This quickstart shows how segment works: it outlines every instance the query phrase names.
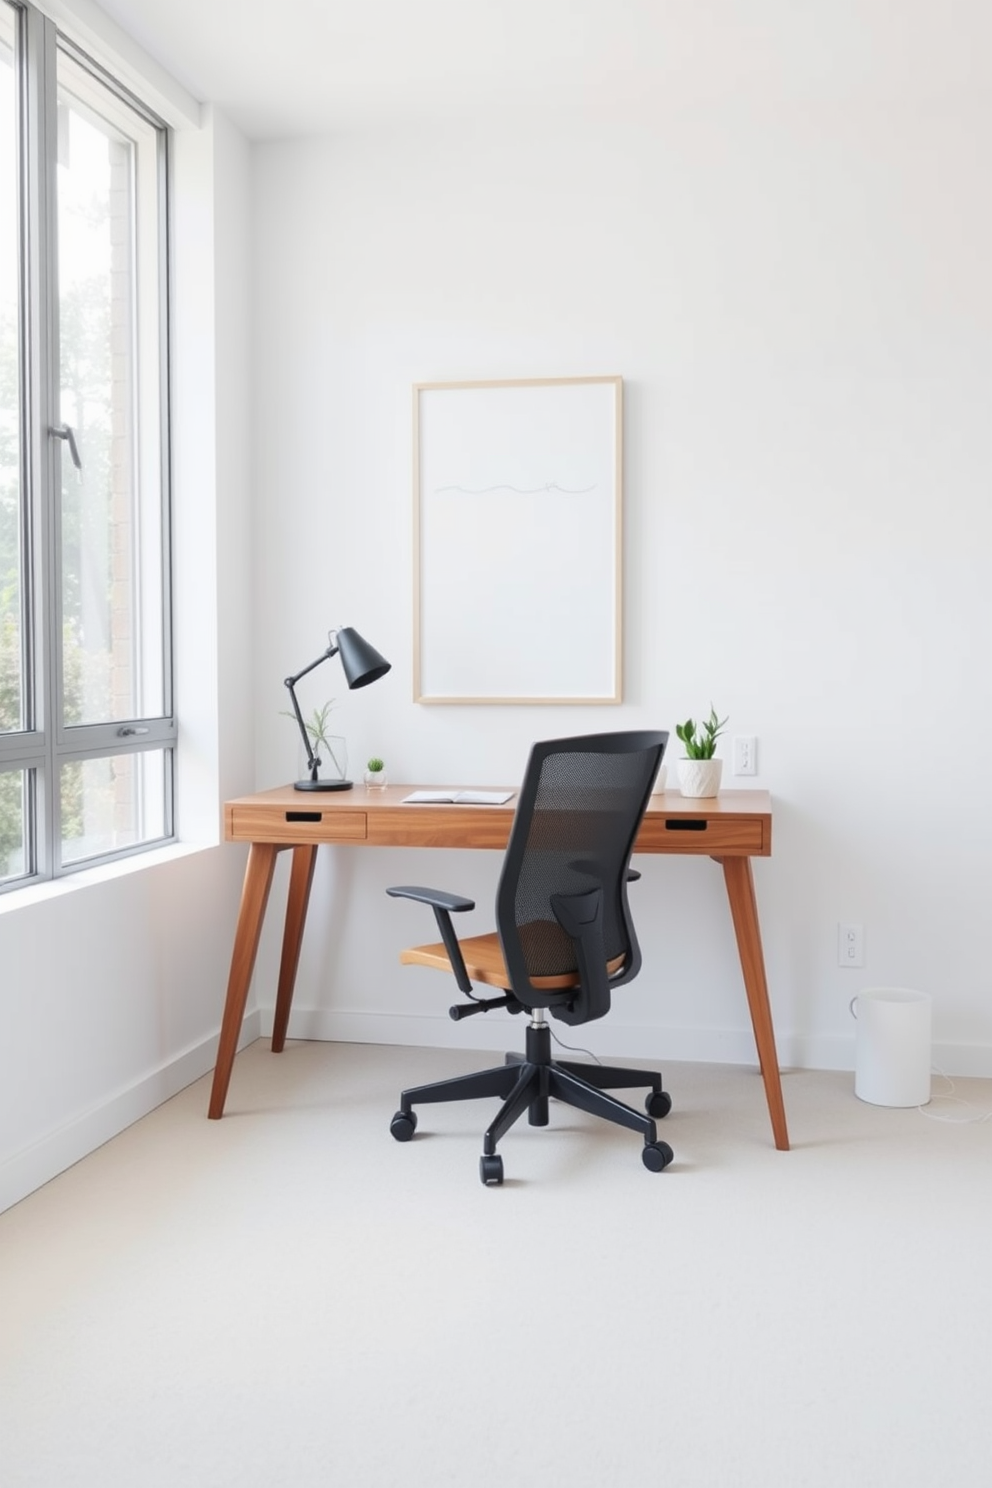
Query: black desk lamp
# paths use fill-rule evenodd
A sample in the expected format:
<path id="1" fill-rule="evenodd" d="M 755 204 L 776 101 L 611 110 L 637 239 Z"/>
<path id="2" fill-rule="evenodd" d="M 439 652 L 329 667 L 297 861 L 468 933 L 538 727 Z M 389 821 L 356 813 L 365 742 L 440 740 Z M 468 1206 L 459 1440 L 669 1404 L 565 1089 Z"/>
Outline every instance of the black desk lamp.
<path id="1" fill-rule="evenodd" d="M 295 790 L 316 791 L 351 789 L 353 783 L 349 780 L 318 780 L 318 771 L 322 762 L 312 748 L 295 692 L 295 684 L 327 658 L 339 654 L 349 689 L 362 687 L 377 680 L 390 670 L 391 664 L 351 627 L 329 632 L 329 646 L 318 658 L 296 674 L 285 679 L 305 748 L 310 775 L 309 779 L 295 782 Z"/>

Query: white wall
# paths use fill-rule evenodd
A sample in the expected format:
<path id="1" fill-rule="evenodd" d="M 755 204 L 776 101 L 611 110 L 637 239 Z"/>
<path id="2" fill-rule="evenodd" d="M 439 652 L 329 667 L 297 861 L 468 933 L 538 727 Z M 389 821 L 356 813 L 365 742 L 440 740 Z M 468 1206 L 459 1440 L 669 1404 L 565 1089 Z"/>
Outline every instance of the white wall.
<path id="1" fill-rule="evenodd" d="M 179 827 L 184 846 L 2 897 L 0 906 L 0 1210 L 21 1197 L 213 1066 L 244 859 L 243 850 L 220 844 L 219 804 L 225 796 L 251 789 L 253 758 L 251 695 L 252 549 L 248 512 L 250 389 L 247 365 L 249 147 L 221 116 L 213 115 L 202 128 L 180 128 L 176 142 L 175 278 L 179 311 L 175 349 L 175 570 L 180 728 Z M 257 1029 L 257 1016 L 249 1016 L 247 1033 Z"/>
<path id="2" fill-rule="evenodd" d="M 953 1071 L 992 1074 L 992 978 L 986 900 L 992 873 L 992 784 L 982 755 L 992 733 L 990 423 L 992 340 L 989 92 L 949 100 L 924 91 L 928 59 L 919 56 L 920 90 L 873 102 L 871 88 L 808 100 L 744 79 L 732 97 L 660 105 L 634 122 L 499 119 L 490 129 L 419 128 L 258 146 L 255 154 L 257 786 L 290 780 L 298 767 L 280 679 L 319 653 L 328 626 L 353 623 L 395 663 L 376 687 L 348 696 L 335 660 L 308 680 L 308 702 L 336 696 L 355 771 L 371 751 L 384 755 L 394 780 L 515 782 L 532 738 L 608 726 L 667 725 L 680 719 L 716 705 L 735 731 L 759 736 L 759 778 L 775 799 L 774 856 L 755 868 L 777 1035 L 784 1062 L 850 1068 L 854 1055 L 848 1000 L 864 985 L 923 987 L 935 996 L 935 1059 Z M 625 377 L 626 702 L 618 709 L 416 707 L 411 701 L 411 385 L 415 380 L 617 374 Z M 489 908 L 498 864 L 493 856 L 336 850 L 322 852 L 298 984 L 294 1032 L 381 1040 L 502 1044 L 516 1032 L 500 1014 L 454 1029 L 437 975 L 398 967 L 398 948 L 432 932 L 414 907 L 385 900 L 386 883 L 419 880 L 473 893 Z M 709 862 L 647 859 L 637 895 L 646 966 L 608 1021 L 583 1030 L 580 1042 L 616 1054 L 751 1060 L 753 1047 L 719 870 Z M 862 973 L 837 968 L 837 921 L 864 923 L 867 962 Z M 271 1004 L 285 863 L 260 959 L 259 996 Z M 494 571 L 492 582 L 512 605 L 512 573 Z"/>

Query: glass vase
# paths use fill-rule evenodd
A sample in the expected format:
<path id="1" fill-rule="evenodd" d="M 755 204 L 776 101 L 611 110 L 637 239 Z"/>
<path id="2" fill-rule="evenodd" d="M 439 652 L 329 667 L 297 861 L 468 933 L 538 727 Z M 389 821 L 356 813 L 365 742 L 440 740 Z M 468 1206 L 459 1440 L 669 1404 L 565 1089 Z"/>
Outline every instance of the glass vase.
<path id="1" fill-rule="evenodd" d="M 329 781 L 341 781 L 347 778 L 347 745 L 343 736 L 330 736 L 319 743 L 311 740 L 311 747 L 320 761 L 317 779 Z M 301 744 L 300 780 L 309 778 L 311 771 Z"/>

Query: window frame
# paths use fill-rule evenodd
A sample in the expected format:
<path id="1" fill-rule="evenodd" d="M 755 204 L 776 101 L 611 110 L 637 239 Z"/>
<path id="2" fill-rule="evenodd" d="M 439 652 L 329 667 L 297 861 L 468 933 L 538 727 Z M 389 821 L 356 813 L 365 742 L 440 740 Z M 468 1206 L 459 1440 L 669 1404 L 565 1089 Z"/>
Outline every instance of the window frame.
<path id="1" fill-rule="evenodd" d="M 22 730 L 0 733 L 0 772 L 23 772 L 25 870 L 0 882 L 0 894 L 155 850 L 176 840 L 177 722 L 175 712 L 171 377 L 172 255 L 171 191 L 172 131 L 160 115 L 27 0 L 5 0 L 18 21 L 15 54 L 18 111 L 20 454 L 21 490 Z M 57 237 L 57 136 L 58 60 L 61 52 L 156 130 L 158 369 L 158 497 L 163 713 L 68 726 L 64 720 L 61 566 L 61 475 L 66 443 L 54 434 L 60 407 L 59 317 Z M 60 815 L 61 776 L 66 763 L 135 755 L 156 750 L 163 754 L 162 834 L 65 862 Z"/>

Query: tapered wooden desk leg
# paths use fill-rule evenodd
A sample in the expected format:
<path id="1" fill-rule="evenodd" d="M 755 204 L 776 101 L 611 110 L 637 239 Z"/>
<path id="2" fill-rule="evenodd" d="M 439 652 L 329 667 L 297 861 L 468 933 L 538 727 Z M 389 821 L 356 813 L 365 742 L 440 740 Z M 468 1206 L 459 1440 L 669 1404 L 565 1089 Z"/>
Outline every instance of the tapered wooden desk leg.
<path id="1" fill-rule="evenodd" d="M 272 1037 L 272 1050 L 279 1053 L 283 1050 L 287 1033 L 301 946 L 316 858 L 316 844 L 294 846 Z"/>
<path id="2" fill-rule="evenodd" d="M 790 1145 L 768 994 L 751 864 L 748 857 L 719 858 L 723 868 L 761 1070 L 776 1148 L 788 1151 Z"/>
<path id="3" fill-rule="evenodd" d="M 259 942 L 278 846 L 268 844 L 252 843 L 249 850 L 231 964 L 208 1115 L 213 1120 L 222 1116 Z"/>

